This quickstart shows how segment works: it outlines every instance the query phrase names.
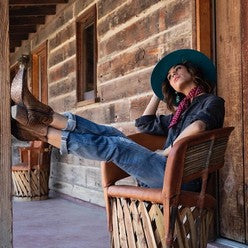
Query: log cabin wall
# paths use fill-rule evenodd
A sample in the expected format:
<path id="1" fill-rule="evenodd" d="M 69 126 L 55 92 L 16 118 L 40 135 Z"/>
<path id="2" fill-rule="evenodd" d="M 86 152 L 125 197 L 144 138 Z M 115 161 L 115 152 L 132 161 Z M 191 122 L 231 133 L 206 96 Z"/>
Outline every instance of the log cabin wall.
<path id="1" fill-rule="evenodd" d="M 14 64 L 19 56 L 31 52 L 47 40 L 48 50 L 48 103 L 58 112 L 70 111 L 96 122 L 115 126 L 128 134 L 138 132 L 134 127 L 134 120 L 141 115 L 152 94 L 150 86 L 150 75 L 155 63 L 165 54 L 174 49 L 195 47 L 194 27 L 195 1 L 191 0 L 118 0 L 114 1 L 110 0 L 86 1 L 69 1 L 68 5 L 58 6 L 56 15 L 47 17 L 46 24 L 39 27 L 37 33 L 30 35 L 29 40 L 23 42 L 21 47 L 11 54 L 11 64 Z M 75 19 L 96 3 L 97 13 L 97 41 L 98 45 L 97 80 L 97 95 L 101 101 L 80 107 L 77 103 L 76 86 L 76 30 Z M 101 187 L 101 180 L 99 162 L 91 161 L 73 156 L 61 156 L 55 148 L 53 152 L 50 188 L 56 191 L 84 200 L 99 204 L 104 205 Z M 159 111 L 167 111 L 161 106 Z"/>

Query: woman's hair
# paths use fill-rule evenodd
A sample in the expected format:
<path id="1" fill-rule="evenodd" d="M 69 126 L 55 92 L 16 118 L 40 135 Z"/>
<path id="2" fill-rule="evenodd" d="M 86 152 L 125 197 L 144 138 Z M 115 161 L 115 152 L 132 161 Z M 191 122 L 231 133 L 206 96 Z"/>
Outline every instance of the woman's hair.
<path id="1" fill-rule="evenodd" d="M 186 96 L 181 93 L 177 93 L 170 84 L 168 80 L 166 74 L 166 78 L 162 85 L 162 92 L 164 97 L 164 101 L 167 103 L 167 107 L 170 111 L 174 112 L 175 110 L 175 106 L 179 105 L 175 98 L 180 98 L 180 101 Z M 200 70 L 189 62 L 185 62 L 175 65 L 174 67 L 178 65 L 182 65 L 185 66 L 188 71 L 192 76 L 194 81 L 197 85 L 202 87 L 203 91 L 207 93 L 211 93 L 213 90 L 213 86 L 205 79 L 204 78 Z"/>

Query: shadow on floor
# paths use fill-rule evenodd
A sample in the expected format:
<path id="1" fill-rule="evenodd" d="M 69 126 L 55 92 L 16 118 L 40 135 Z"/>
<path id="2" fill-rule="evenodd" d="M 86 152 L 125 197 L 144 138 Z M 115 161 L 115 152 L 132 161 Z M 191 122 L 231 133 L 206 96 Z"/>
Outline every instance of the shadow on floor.
<path id="1" fill-rule="evenodd" d="M 93 248 L 109 248 L 109 236 L 107 228 L 105 209 L 101 207 L 85 202 L 76 203 L 62 198 L 54 198 L 41 201 L 21 202 L 13 201 L 13 247 L 16 248 Z"/>

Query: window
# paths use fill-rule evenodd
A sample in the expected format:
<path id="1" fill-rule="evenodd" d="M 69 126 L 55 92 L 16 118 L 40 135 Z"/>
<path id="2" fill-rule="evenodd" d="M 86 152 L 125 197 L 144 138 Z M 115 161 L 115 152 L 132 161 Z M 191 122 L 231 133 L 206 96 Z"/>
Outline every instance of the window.
<path id="1" fill-rule="evenodd" d="M 76 24 L 77 53 L 77 101 L 79 102 L 83 101 L 96 102 L 96 68 L 97 54 L 96 31 L 96 6 L 94 6 L 84 13 L 77 19 Z"/>
<path id="2" fill-rule="evenodd" d="M 31 90 L 33 94 L 37 99 L 46 104 L 48 103 L 48 94 L 47 73 L 47 42 L 45 42 L 32 52 L 32 73 Z"/>

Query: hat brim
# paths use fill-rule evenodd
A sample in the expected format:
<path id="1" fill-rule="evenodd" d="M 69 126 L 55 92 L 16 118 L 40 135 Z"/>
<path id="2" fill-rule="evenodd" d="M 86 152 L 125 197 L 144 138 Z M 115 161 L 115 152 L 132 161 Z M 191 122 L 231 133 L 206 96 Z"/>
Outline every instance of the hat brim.
<path id="1" fill-rule="evenodd" d="M 178 64 L 186 62 L 190 62 L 194 66 L 200 70 L 204 78 L 213 86 L 215 85 L 216 81 L 216 71 L 215 67 L 213 63 L 207 56 L 200 52 L 192 49 L 181 49 L 170 53 L 161 59 L 155 66 L 151 75 L 151 85 L 154 92 L 160 99 L 163 99 L 162 87 L 162 83 L 165 82 L 168 72 L 170 68 Z"/>

